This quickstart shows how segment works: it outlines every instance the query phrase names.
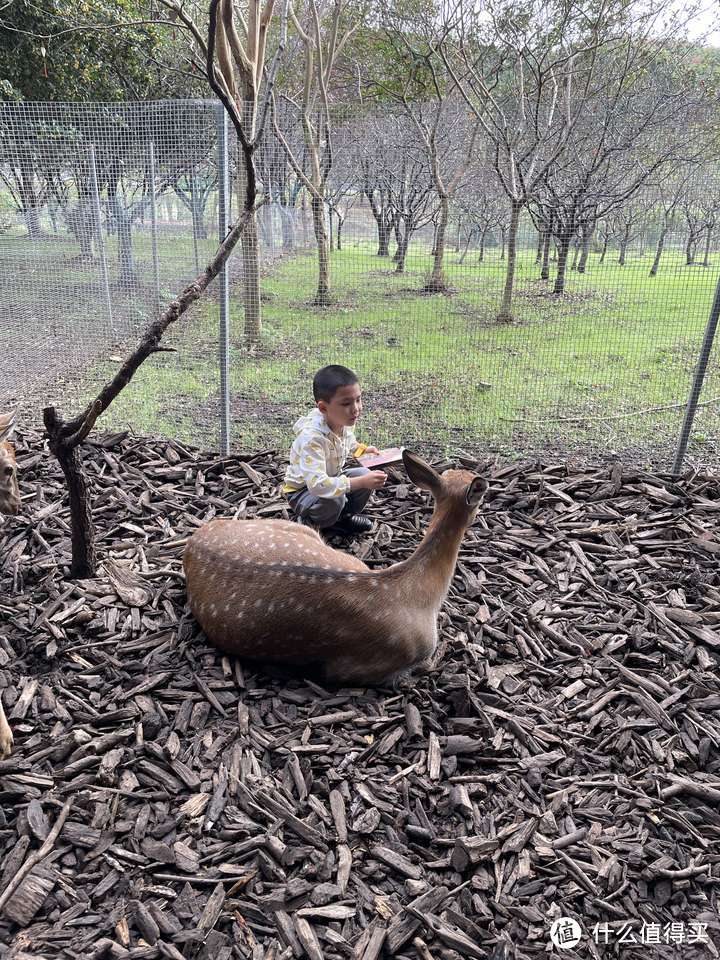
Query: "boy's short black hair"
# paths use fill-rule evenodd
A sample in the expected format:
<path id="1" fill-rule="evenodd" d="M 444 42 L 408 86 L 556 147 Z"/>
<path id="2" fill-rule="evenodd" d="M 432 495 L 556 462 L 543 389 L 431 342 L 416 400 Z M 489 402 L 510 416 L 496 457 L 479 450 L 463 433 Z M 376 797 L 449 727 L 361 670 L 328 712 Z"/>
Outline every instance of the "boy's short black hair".
<path id="1" fill-rule="evenodd" d="M 348 368 L 340 365 L 327 365 L 318 371 L 313 378 L 313 393 L 315 401 L 321 401 L 330 402 L 335 393 L 340 387 L 352 385 L 359 382 L 355 373 Z"/>

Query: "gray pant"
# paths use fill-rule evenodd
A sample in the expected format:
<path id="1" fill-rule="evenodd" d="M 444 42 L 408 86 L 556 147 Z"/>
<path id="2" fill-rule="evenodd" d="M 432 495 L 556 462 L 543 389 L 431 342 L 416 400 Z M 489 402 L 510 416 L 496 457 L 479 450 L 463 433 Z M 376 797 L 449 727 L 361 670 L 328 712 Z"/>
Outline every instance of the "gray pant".
<path id="1" fill-rule="evenodd" d="M 336 523 L 342 514 L 356 514 L 362 512 L 368 501 L 372 491 L 368 489 L 360 489 L 338 497 L 321 497 L 310 493 L 306 487 L 296 492 L 288 494 L 288 501 L 295 514 L 301 518 L 309 521 L 319 528 L 329 527 Z M 361 476 L 370 472 L 366 467 L 343 469 L 342 474 L 351 478 Z"/>

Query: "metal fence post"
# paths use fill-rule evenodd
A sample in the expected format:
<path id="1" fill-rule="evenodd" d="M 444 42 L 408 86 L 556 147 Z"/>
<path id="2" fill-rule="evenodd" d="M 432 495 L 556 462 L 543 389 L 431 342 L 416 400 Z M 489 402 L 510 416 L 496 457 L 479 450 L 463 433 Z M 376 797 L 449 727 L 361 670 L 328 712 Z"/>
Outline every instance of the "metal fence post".
<path id="1" fill-rule="evenodd" d="M 716 286 L 715 294 L 695 371 L 692 385 L 686 408 L 684 420 L 681 429 L 672 471 L 677 474 L 681 471 L 685 456 L 690 433 L 692 428 L 713 344 L 720 315 L 720 276 Z"/>
<path id="2" fill-rule="evenodd" d="M 196 274 L 200 272 L 200 263 L 198 243 L 198 235 L 196 219 L 197 219 L 197 196 L 196 173 L 194 168 L 190 176 L 191 202 L 191 209 L 193 248 Z"/>
<path id="3" fill-rule="evenodd" d="M 220 391 L 220 450 L 222 455 L 228 455 L 230 451 L 230 408 L 229 385 L 229 279 L 227 261 L 223 266 L 218 277 L 219 285 L 220 318 L 219 329 Z M 219 242 L 224 241 L 228 230 L 229 173 L 228 168 L 228 130 L 226 113 L 222 103 L 218 102 L 216 106 L 218 150 L 218 216 Z"/>
<path id="4" fill-rule="evenodd" d="M 95 147 L 92 143 L 89 148 L 89 158 L 91 185 L 93 201 L 93 217 L 97 244 L 100 257 L 101 269 L 107 312 L 111 330 L 115 333 L 107 260 L 102 228 L 100 200 L 98 185 Z"/>
<path id="5" fill-rule="evenodd" d="M 154 143 L 152 141 L 148 143 L 149 151 L 150 206 L 151 210 L 151 241 L 154 277 L 156 304 L 156 312 L 159 314 L 161 306 L 160 278 L 158 248 L 157 225 L 156 194 L 155 159 Z"/>

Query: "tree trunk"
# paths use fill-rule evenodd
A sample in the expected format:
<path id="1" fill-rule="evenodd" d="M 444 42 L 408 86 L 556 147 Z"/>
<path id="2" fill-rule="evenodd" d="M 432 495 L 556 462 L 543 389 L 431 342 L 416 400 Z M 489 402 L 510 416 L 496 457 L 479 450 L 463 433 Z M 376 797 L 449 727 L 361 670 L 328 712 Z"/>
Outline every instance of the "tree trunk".
<path id="1" fill-rule="evenodd" d="M 244 336 L 249 341 L 256 341 L 261 334 L 262 324 L 260 290 L 259 250 L 257 218 L 254 210 L 241 239 L 241 252 L 243 267 Z"/>
<path id="2" fill-rule="evenodd" d="M 80 197 L 77 208 L 68 210 L 66 217 L 67 224 L 78 242 L 80 249 L 80 256 L 82 260 L 91 262 L 94 258 L 93 237 L 93 214 L 91 202 L 87 197 Z"/>
<path id="3" fill-rule="evenodd" d="M 620 242 L 619 251 L 619 257 L 618 262 L 620 266 L 625 266 L 627 249 L 629 242 L 629 228 L 626 229 Z"/>
<path id="4" fill-rule="evenodd" d="M 488 229 L 486 226 L 481 232 L 478 262 L 484 262 L 484 257 L 486 241 L 486 237 Z"/>
<path id="5" fill-rule="evenodd" d="M 48 203 L 48 215 L 50 219 L 52 228 L 53 235 L 57 236 L 59 231 L 58 228 L 58 205 L 54 203 Z"/>
<path id="6" fill-rule="evenodd" d="M 543 243 L 542 260 L 541 272 L 540 276 L 542 280 L 548 280 L 550 275 L 550 270 L 549 266 L 552 237 L 552 221 L 550 221 L 545 232 Z"/>
<path id="7" fill-rule="evenodd" d="M 573 253 L 572 270 L 576 270 L 579 256 L 579 245 L 576 239 L 572 245 Z"/>
<path id="8" fill-rule="evenodd" d="M 666 225 L 662 230 L 658 239 L 653 263 L 649 275 L 652 277 L 657 275 L 661 258 L 663 252 L 665 241 L 669 229 Z"/>
<path id="9" fill-rule="evenodd" d="M 396 225 L 397 248 L 394 259 L 396 260 L 396 273 L 400 274 L 404 273 L 407 253 L 412 229 L 409 221 L 408 221 L 403 232 L 400 226 Z"/>
<path id="10" fill-rule="evenodd" d="M 377 256 L 382 257 L 389 257 L 390 227 L 383 222 L 378 221 L 377 225 L 378 231 L 378 245 Z"/>
<path id="11" fill-rule="evenodd" d="M 30 240 L 37 240 L 42 238 L 42 232 L 40 217 L 41 202 L 40 204 L 35 187 L 36 183 L 35 174 L 31 162 L 21 159 L 20 166 L 20 196 L 22 203 L 22 211 Z"/>
<path id="12" fill-rule="evenodd" d="M 378 235 L 378 245 L 377 256 L 389 257 L 389 247 L 390 235 L 392 227 L 392 221 L 387 221 L 382 208 L 376 203 L 373 195 L 374 191 L 367 189 L 364 192 L 370 206 L 371 212 L 376 223 Z"/>
<path id="13" fill-rule="evenodd" d="M 535 263 L 540 264 L 545 243 L 545 239 L 547 232 L 547 228 L 546 224 L 544 224 L 538 231 L 538 237 Z"/>
<path id="14" fill-rule="evenodd" d="M 461 238 L 462 222 L 460 218 L 458 218 L 456 233 L 455 248 L 455 252 L 459 252 L 461 248 Z"/>
<path id="15" fill-rule="evenodd" d="M 594 222 L 590 227 L 585 226 L 582 230 L 582 242 L 580 258 L 577 269 L 580 274 L 585 274 L 589 257 L 590 250 L 595 228 Z"/>
<path id="16" fill-rule="evenodd" d="M 599 262 L 601 264 L 603 264 L 605 259 L 608 248 L 609 238 L 607 234 L 603 237 L 603 245 Z"/>
<path id="17" fill-rule="evenodd" d="M 395 234 L 396 246 L 396 250 L 392 258 L 395 263 L 399 262 L 401 254 L 400 252 L 403 241 L 402 238 L 402 233 L 400 217 L 396 216 L 393 220 L 392 228 Z"/>
<path id="18" fill-rule="evenodd" d="M 330 264 L 328 240 L 324 212 L 324 200 L 320 197 L 314 195 L 311 199 L 311 206 L 318 256 L 318 283 L 317 290 L 313 305 L 320 306 L 327 306 L 331 303 L 330 288 Z"/>
<path id="19" fill-rule="evenodd" d="M 274 223 L 273 212 L 274 203 L 269 202 L 264 204 L 261 210 L 261 216 L 263 240 L 266 245 L 271 252 L 275 249 Z"/>
<path id="20" fill-rule="evenodd" d="M 444 274 L 443 262 L 444 260 L 445 238 L 449 213 L 449 202 L 447 196 L 441 196 L 439 217 L 436 227 L 434 250 L 434 260 L 431 274 L 424 288 L 425 292 L 434 293 L 441 293 L 447 291 L 447 286 Z"/>
<path id="21" fill-rule="evenodd" d="M 458 261 L 459 264 L 463 264 L 467 255 L 469 248 L 470 243 L 475 232 L 471 230 L 466 233 L 466 240 L 464 249 Z"/>
<path id="22" fill-rule="evenodd" d="M 708 268 L 709 266 L 709 258 L 713 226 L 709 224 L 706 228 L 706 236 L 705 241 L 703 263 L 703 267 Z"/>
<path id="23" fill-rule="evenodd" d="M 556 277 L 553 289 L 553 294 L 560 295 L 564 293 L 568 257 L 571 240 L 570 236 L 562 235 L 558 242 L 558 257 Z"/>
<path id="24" fill-rule="evenodd" d="M 260 291 L 259 249 L 257 212 L 253 211 L 241 238 L 242 280 L 244 320 L 244 336 L 247 342 L 255 342 L 262 332 L 262 317 Z M 238 209 L 242 209 L 245 200 L 247 171 L 241 163 L 236 179 L 236 194 L 238 202 Z"/>
<path id="25" fill-rule="evenodd" d="M 94 260 L 93 235 L 91 213 L 89 210 L 83 210 L 83 204 L 80 208 L 80 214 L 83 219 L 78 225 L 78 233 L 77 237 L 80 248 L 80 255 L 83 260 L 90 261 Z"/>
<path id="26" fill-rule="evenodd" d="M 197 182 L 197 177 L 193 174 L 191 178 L 190 207 L 192 219 L 193 236 L 198 239 L 207 239 L 207 232 L 204 220 L 204 207 L 203 192 Z"/>
<path id="27" fill-rule="evenodd" d="M 505 285 L 499 314 L 496 318 L 498 322 L 509 322 L 513 321 L 512 308 L 512 299 L 514 284 L 516 260 L 517 237 L 522 206 L 521 202 L 515 200 L 511 202 L 511 215 L 509 224 L 507 245 L 508 249 Z"/>
<path id="28" fill-rule="evenodd" d="M 342 248 L 342 232 L 344 224 L 344 218 L 341 218 L 339 214 L 337 214 L 337 240 L 336 249 L 341 252 Z"/>
<path id="29" fill-rule="evenodd" d="M 115 204 L 115 210 L 118 239 L 118 256 L 119 284 L 122 289 L 134 289 L 139 284 L 134 261 L 132 227 L 131 219 L 127 211 L 123 209 L 121 201 L 116 197 Z"/>
<path id="30" fill-rule="evenodd" d="M 303 192 L 301 203 L 301 218 L 303 234 L 303 244 L 306 248 L 309 244 L 309 239 L 306 192 Z"/>
<path id="31" fill-rule="evenodd" d="M 49 445 L 52 452 L 57 458 L 63 472 L 68 489 L 71 527 L 72 563 L 70 571 L 70 578 L 86 579 L 95 576 L 97 564 L 95 534 L 87 479 L 78 447 L 68 448 L 63 442 L 60 432 L 61 424 L 53 408 L 46 408 L 44 415 L 49 438 Z"/>
<path id="32" fill-rule="evenodd" d="M 686 265 L 693 265 L 695 261 L 694 240 L 694 236 L 692 232 L 688 235 L 688 238 L 686 245 Z"/>
<path id="33" fill-rule="evenodd" d="M 295 245 L 295 226 L 294 209 L 286 206 L 281 206 L 280 211 L 282 234 L 282 245 L 283 251 L 287 252 L 293 249 Z"/>
<path id="34" fill-rule="evenodd" d="M 28 237 L 33 240 L 39 240 L 42 236 L 42 232 L 39 213 L 39 207 L 34 205 L 26 205 L 23 211 L 25 221 L 28 232 Z"/>
<path id="35" fill-rule="evenodd" d="M 500 260 L 505 260 L 505 254 L 506 232 L 504 226 L 500 226 L 501 245 L 500 256 Z"/>

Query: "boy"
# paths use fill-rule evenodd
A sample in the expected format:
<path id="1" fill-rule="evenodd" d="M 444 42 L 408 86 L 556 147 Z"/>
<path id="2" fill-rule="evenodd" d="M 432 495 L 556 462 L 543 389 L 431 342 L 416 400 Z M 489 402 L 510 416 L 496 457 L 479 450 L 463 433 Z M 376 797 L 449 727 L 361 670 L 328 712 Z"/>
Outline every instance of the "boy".
<path id="1" fill-rule="evenodd" d="M 295 422 L 294 427 L 296 437 L 291 448 L 283 489 L 299 522 L 317 527 L 324 531 L 349 535 L 365 533 L 372 529 L 372 521 L 361 514 L 373 490 L 383 486 L 387 475 L 382 471 L 371 471 L 363 467 L 344 469 L 345 460 L 360 448 L 353 429 L 362 410 L 361 392 L 356 374 L 344 366 L 330 364 L 318 371 L 313 380 L 313 393 L 317 408 Z M 364 449 L 369 454 L 379 454 L 377 448 L 370 446 Z"/>

